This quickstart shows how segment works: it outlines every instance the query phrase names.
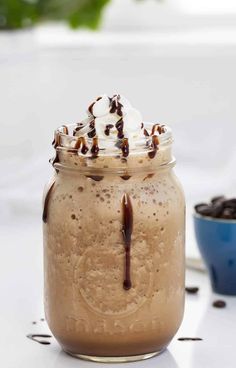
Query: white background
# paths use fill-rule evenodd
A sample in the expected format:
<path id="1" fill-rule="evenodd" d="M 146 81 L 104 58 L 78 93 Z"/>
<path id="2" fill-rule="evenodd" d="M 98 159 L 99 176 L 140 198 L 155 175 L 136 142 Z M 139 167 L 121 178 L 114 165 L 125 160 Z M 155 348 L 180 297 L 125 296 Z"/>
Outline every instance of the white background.
<path id="1" fill-rule="evenodd" d="M 42 275 L 41 200 L 43 186 L 53 172 L 47 160 L 53 155 L 51 144 L 54 129 L 62 123 L 79 121 L 84 116 L 86 107 L 93 98 L 102 93 L 123 93 L 141 111 L 145 120 L 168 123 L 173 129 L 175 138 L 174 151 L 177 161 L 176 171 L 183 185 L 186 195 L 188 211 L 187 232 L 187 255 L 197 254 L 192 228 L 191 214 L 193 204 L 221 193 L 235 196 L 236 176 L 236 110 L 235 93 L 236 77 L 235 73 L 236 57 L 236 7 L 233 1 L 203 1 L 171 0 L 158 4 L 150 0 L 135 5 L 132 0 L 118 0 L 106 10 L 102 30 L 98 33 L 83 31 L 72 32 L 62 25 L 45 25 L 31 31 L 15 32 L 0 32 L 0 228 L 1 262 L 0 273 L 1 311 L 2 341 L 8 355 L 5 366 L 11 368 L 32 366 L 35 354 L 45 354 L 45 347 L 37 346 L 27 355 L 25 346 L 32 347 L 32 342 L 24 339 L 25 334 L 31 331 L 31 319 L 40 318 L 42 313 Z M 215 360 L 209 360 L 217 350 L 218 338 L 214 325 L 222 320 L 208 308 L 210 304 L 207 290 L 196 307 L 188 303 L 187 319 L 180 333 L 207 333 L 208 329 L 202 329 L 205 325 L 213 327 L 215 339 L 209 341 L 208 350 L 201 350 L 201 345 L 188 346 L 171 345 L 170 350 L 177 362 L 173 362 L 172 355 L 162 359 L 162 367 L 216 367 L 217 362 L 222 366 L 218 352 Z M 224 314 L 223 340 L 220 344 L 228 360 L 225 366 L 231 368 L 233 350 L 231 345 L 229 328 L 233 321 L 233 300 L 229 304 L 230 313 Z M 47 355 L 46 367 L 63 366 L 65 357 Z M 17 355 L 10 355 L 22 335 L 24 340 L 20 343 L 21 363 L 17 364 Z M 203 288 L 207 281 L 206 277 L 198 279 L 191 276 L 189 280 L 201 284 Z M 193 314 L 198 315 L 195 323 L 191 324 Z M 197 356 L 205 357 L 207 360 L 196 360 Z M 42 366 L 40 358 L 38 364 Z"/>
<path id="2" fill-rule="evenodd" d="M 236 155 L 235 142 L 236 130 L 235 77 L 236 53 L 236 30 L 234 13 L 214 16 L 191 14 L 172 6 L 169 0 L 164 6 L 153 1 L 139 2 L 137 6 L 131 1 L 121 1 L 108 8 L 105 14 L 103 29 L 98 33 L 83 31 L 73 32 L 62 26 L 47 26 L 24 32 L 0 33 L 0 123 L 1 133 L 0 156 L 1 168 L 0 193 L 1 209 L 0 218 L 11 222 L 15 216 L 39 216 L 41 209 L 41 195 L 43 186 L 50 175 L 51 170 L 47 160 L 52 154 L 51 142 L 54 129 L 62 123 L 78 121 L 83 117 L 89 102 L 96 96 L 104 92 L 111 94 L 117 91 L 127 96 L 136 107 L 140 109 L 145 120 L 168 123 L 173 129 L 175 138 L 174 152 L 177 159 L 177 172 L 184 187 L 190 213 L 193 203 L 204 200 L 215 194 L 235 194 L 236 177 L 235 173 Z"/>

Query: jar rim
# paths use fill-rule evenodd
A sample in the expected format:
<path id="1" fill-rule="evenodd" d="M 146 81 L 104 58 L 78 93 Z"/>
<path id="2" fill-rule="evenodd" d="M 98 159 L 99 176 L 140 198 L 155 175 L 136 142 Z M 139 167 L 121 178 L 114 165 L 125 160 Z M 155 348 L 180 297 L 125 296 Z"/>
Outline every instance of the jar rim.
<path id="1" fill-rule="evenodd" d="M 91 149 L 94 142 L 94 137 L 92 138 L 88 137 L 87 135 L 90 131 L 81 129 L 81 135 L 77 136 L 73 135 L 74 130 L 80 123 L 70 124 L 60 126 L 55 131 L 53 145 L 56 150 L 71 153 L 71 152 L 75 153 L 79 156 L 85 157 L 89 157 L 93 156 Z M 166 146 L 171 145 L 173 141 L 171 128 L 164 124 L 161 126 L 165 127 L 165 131 L 160 134 L 157 130 L 151 135 L 140 137 L 134 141 L 135 145 L 129 148 L 128 156 L 137 156 L 145 154 L 148 154 L 153 151 L 153 139 L 157 137 L 158 147 L 160 149 Z M 96 139 L 99 151 L 98 156 L 115 156 L 121 154 L 121 146 L 126 138 L 120 139 L 113 137 L 100 138 L 96 137 Z M 155 125 L 161 125 L 159 124 L 154 124 L 146 122 L 144 126 L 152 130 Z M 86 118 L 83 122 L 89 123 L 90 118 Z M 87 148 L 83 152 L 83 146 Z"/>
<path id="2" fill-rule="evenodd" d="M 80 173 L 81 174 L 89 177 L 91 174 L 96 175 L 99 177 L 102 177 L 106 175 L 113 175 L 115 174 L 119 176 L 131 176 L 135 174 L 139 174 L 141 173 L 145 174 L 154 173 L 158 170 L 158 172 L 171 169 L 176 165 L 176 160 L 173 156 L 170 161 L 157 165 L 153 166 L 143 165 L 145 166 L 121 167 L 108 167 L 108 168 L 92 166 L 84 166 L 86 167 L 80 166 L 67 165 L 64 163 L 60 162 L 54 163 L 54 168 L 59 171 L 68 172 Z"/>

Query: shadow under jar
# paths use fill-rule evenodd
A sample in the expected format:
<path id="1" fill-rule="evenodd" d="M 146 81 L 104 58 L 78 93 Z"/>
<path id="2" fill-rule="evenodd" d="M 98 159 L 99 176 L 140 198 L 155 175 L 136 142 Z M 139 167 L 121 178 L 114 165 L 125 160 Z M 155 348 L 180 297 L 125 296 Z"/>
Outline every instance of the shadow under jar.
<path id="1" fill-rule="evenodd" d="M 182 189 L 172 169 L 175 162 L 171 153 L 172 137 L 170 131 L 160 144 L 130 152 L 125 158 L 122 153 L 101 151 L 96 155 L 90 152 L 82 153 L 84 142 L 79 142 L 68 132 L 74 127 L 58 128 L 55 136 L 56 156 L 52 162 L 55 169 L 54 177 L 45 189 L 43 218 L 44 226 L 44 251 L 45 305 L 46 319 L 53 334 L 64 350 L 74 356 L 95 361 L 108 362 L 131 361 L 145 359 L 160 353 L 169 343 L 179 328 L 183 316 L 184 302 L 184 268 L 185 203 Z"/>

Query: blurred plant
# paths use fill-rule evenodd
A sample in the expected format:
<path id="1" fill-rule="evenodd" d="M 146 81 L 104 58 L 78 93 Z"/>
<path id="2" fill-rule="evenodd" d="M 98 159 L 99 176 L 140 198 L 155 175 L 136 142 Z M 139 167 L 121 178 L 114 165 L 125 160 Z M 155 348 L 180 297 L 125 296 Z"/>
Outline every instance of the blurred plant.
<path id="1" fill-rule="evenodd" d="M 99 25 L 103 9 L 111 0 L 0 0 L 0 29 L 18 29 L 32 26 L 42 21 L 51 20 L 63 20 L 68 22 L 72 28 L 85 27 L 92 29 L 96 29 Z"/>

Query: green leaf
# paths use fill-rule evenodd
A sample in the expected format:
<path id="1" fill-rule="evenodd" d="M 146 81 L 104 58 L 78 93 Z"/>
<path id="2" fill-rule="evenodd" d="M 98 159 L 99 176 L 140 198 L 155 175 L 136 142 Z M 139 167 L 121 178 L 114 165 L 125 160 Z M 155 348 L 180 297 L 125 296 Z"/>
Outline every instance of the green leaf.
<path id="1" fill-rule="evenodd" d="M 100 23 L 103 9 L 111 0 L 0 0 L 0 29 L 14 29 L 26 27 L 45 20 L 65 20 L 70 24 L 72 28 L 83 27 L 87 27 L 96 30 Z"/>
<path id="2" fill-rule="evenodd" d="M 69 17 L 69 22 L 72 28 L 83 27 L 88 27 L 92 29 L 97 29 L 100 24 L 101 19 L 101 15 L 103 7 L 110 1 L 108 0 L 94 0 L 89 1 L 86 1 L 80 9 Z"/>
<path id="3" fill-rule="evenodd" d="M 20 28 L 34 24 L 37 20 L 39 15 L 37 11 L 34 3 L 28 1 L 18 0 L 19 1 L 13 0 L 0 0 L 0 28 L 7 29 L 11 29 Z"/>

